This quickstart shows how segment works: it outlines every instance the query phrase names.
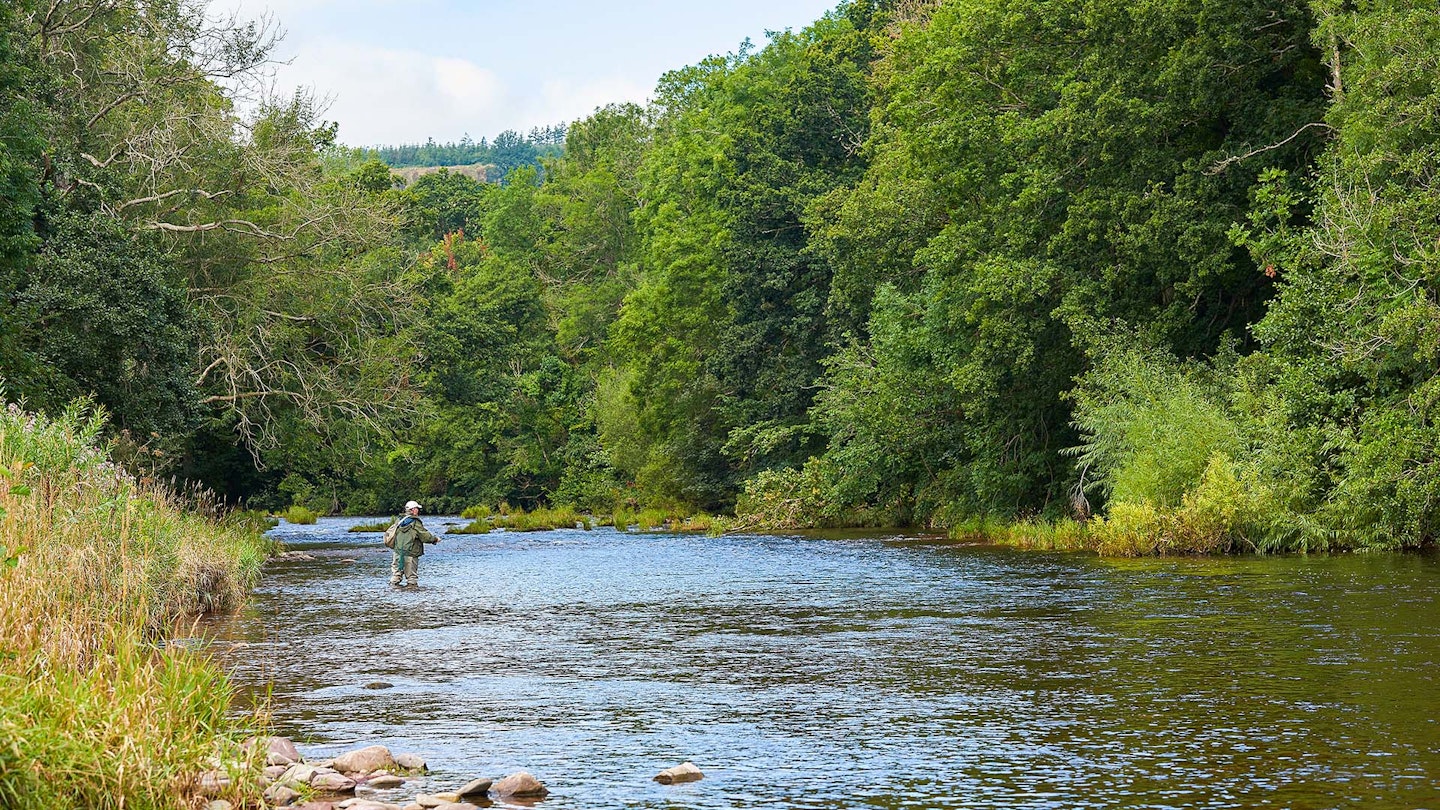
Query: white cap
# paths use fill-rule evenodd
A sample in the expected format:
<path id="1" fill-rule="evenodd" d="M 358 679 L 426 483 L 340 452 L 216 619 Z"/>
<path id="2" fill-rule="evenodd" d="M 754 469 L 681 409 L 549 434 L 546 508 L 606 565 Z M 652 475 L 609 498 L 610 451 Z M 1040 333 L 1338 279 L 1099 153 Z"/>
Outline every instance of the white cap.
<path id="1" fill-rule="evenodd" d="M 417 510 L 422 508 L 418 502 L 411 500 L 406 503 L 404 509 L 408 511 L 413 508 Z"/>

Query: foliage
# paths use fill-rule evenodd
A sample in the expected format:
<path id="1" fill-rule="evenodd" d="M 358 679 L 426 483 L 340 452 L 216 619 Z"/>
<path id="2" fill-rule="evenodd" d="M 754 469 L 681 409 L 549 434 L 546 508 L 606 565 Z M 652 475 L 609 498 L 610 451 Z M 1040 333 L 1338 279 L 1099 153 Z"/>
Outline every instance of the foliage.
<path id="1" fill-rule="evenodd" d="M 1192 366 L 1187 368 L 1167 358 L 1132 348 L 1121 348 L 1102 358 L 1081 380 L 1070 396 L 1075 404 L 1075 421 L 1084 442 L 1075 450 L 1082 468 L 1081 480 L 1113 500 L 1169 508 L 1178 507 L 1185 495 L 1196 487 L 1215 455 L 1238 456 L 1243 446 L 1239 429 L 1224 403 L 1222 383 L 1208 369 Z"/>
<path id="2" fill-rule="evenodd" d="M 182 808 L 193 805 L 192 780 L 216 756 L 242 760 L 231 733 L 242 720 L 232 714 L 232 690 L 212 662 L 165 643 L 180 618 L 234 607 L 255 580 L 272 544 L 248 528 L 219 524 L 183 513 L 167 494 L 137 482 L 106 458 L 94 443 L 104 426 L 101 415 L 72 406 L 53 419 L 11 407 L 0 413 L 0 541 L 13 562 L 0 572 L 0 635 L 4 640 L 0 679 L 0 804 L 22 810 L 56 807 Z M 259 786 L 238 780 L 229 797 L 233 801 L 259 802 Z"/>
<path id="3" fill-rule="evenodd" d="M 515 168 L 538 163 L 539 158 L 553 156 L 566 139 L 566 125 L 559 125 L 532 128 L 525 136 L 513 130 L 507 130 L 497 135 L 493 143 L 482 137 L 478 143 L 465 134 L 459 142 L 436 143 L 432 138 L 421 144 L 405 144 L 397 146 L 382 146 L 359 150 L 367 158 L 379 160 L 392 167 L 422 166 L 454 166 L 481 163 L 497 165 L 501 178 Z"/>
<path id="4" fill-rule="evenodd" d="M 528 512 L 522 509 L 508 510 L 503 514 L 478 516 L 468 525 L 451 529 L 449 533 L 462 534 L 484 534 L 496 529 L 525 532 L 534 531 L 549 531 L 559 529 L 573 529 L 580 526 L 587 530 L 593 526 L 590 516 L 579 512 L 572 507 L 562 506 L 550 508 L 543 508 Z"/>
<path id="5" fill-rule="evenodd" d="M 295 524 L 315 524 L 319 516 L 316 512 L 299 505 L 293 505 L 282 514 L 287 523 Z"/>

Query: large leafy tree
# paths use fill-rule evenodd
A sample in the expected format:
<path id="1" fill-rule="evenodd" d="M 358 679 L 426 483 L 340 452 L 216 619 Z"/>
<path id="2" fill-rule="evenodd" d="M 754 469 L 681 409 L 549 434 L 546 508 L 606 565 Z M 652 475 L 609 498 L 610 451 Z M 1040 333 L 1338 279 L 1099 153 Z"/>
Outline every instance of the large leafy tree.
<path id="1" fill-rule="evenodd" d="M 801 218 L 812 200 L 858 175 L 863 164 L 855 153 L 864 138 L 869 103 L 868 66 L 873 56 L 870 5 L 857 3 L 798 34 L 776 34 L 764 49 L 711 59 L 665 76 L 660 86 L 656 135 L 641 172 L 645 204 L 636 214 L 642 237 L 642 277 L 627 301 L 612 336 L 617 363 L 604 385 L 602 433 L 621 466 L 652 497 L 714 507 L 729 502 L 740 477 L 772 465 L 800 462 L 818 447 L 807 416 L 829 334 L 825 311 L 830 275 L 827 263 L 809 250 Z"/>
<path id="2" fill-rule="evenodd" d="M 851 192 L 827 196 L 812 210 L 821 248 L 839 264 L 831 305 L 852 320 L 871 318 L 836 373 L 820 417 L 838 437 L 831 449 L 863 478 L 873 466 L 912 457 L 910 431 L 885 431 L 880 423 L 856 421 L 853 401 L 905 372 L 927 382 L 897 406 L 944 447 L 875 484 L 877 500 L 909 491 L 932 511 L 946 504 L 968 512 L 1020 513 L 1063 503 L 1073 475 L 1061 451 L 1075 442 L 1064 394 L 1085 366 L 1087 349 L 1119 329 L 1185 357 L 1211 352 L 1226 333 L 1240 336 L 1262 312 L 1272 282 L 1227 239 L 1229 225 L 1244 215 L 1258 174 L 1269 166 L 1305 166 L 1319 140 L 1307 127 L 1321 112 L 1322 69 L 1309 37 L 1312 17 L 1301 2 L 1265 1 L 1106 3 L 964 0 L 941 4 L 926 19 L 902 25 L 885 62 L 870 175 Z"/>
<path id="3" fill-rule="evenodd" d="M 1276 174 L 1259 199 L 1247 243 L 1281 280 L 1280 294 L 1256 331 L 1265 351 L 1248 362 L 1242 405 L 1263 430 L 1263 459 L 1271 480 L 1288 496 L 1300 544 L 1313 545 L 1418 545 L 1433 542 L 1440 530 L 1440 423 L 1437 419 L 1436 361 L 1440 356 L 1440 225 L 1440 190 L 1435 181 L 1440 160 L 1440 20 L 1432 8 L 1397 2 L 1336 3 L 1316 2 L 1319 21 L 1314 39 L 1329 61 L 1332 104 L 1322 123 L 1332 136 L 1313 186 L 1313 225 L 1304 224 L 1312 199 L 1296 188 L 1295 177 Z"/>

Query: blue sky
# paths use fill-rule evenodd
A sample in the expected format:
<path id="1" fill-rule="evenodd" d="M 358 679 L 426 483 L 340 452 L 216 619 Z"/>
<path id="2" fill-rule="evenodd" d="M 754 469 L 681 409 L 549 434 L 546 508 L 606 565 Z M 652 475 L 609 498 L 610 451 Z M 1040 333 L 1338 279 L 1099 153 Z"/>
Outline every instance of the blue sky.
<path id="1" fill-rule="evenodd" d="M 270 13 L 287 33 L 277 55 L 291 63 L 276 68 L 275 85 L 282 90 L 305 86 L 330 102 L 325 119 L 338 121 L 340 141 L 354 145 L 457 140 L 465 133 L 478 140 L 506 129 L 520 130 L 579 119 L 604 103 L 646 100 L 662 72 L 694 63 L 710 54 L 733 52 L 746 37 L 763 45 L 765 30 L 801 29 L 834 8 L 839 0 L 730 0 L 726 2 L 514 2 L 507 0 L 227 0 L 216 0 L 215 11 L 236 8 L 244 18 Z"/>

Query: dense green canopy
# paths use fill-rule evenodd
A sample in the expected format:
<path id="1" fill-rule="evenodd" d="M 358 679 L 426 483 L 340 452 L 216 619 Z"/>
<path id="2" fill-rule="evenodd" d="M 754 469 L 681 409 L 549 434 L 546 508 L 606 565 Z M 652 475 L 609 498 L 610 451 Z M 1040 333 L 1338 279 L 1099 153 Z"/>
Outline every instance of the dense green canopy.
<path id="1" fill-rule="evenodd" d="M 0 336 L 6 394 L 47 408 L 90 395 L 123 427 L 182 453 L 181 471 L 257 502 L 374 511 L 413 496 L 435 507 L 562 504 L 603 511 L 639 505 L 739 511 L 743 520 L 785 525 L 930 524 L 1099 517 L 1097 532 L 1119 550 L 1416 546 L 1434 542 L 1440 512 L 1434 376 L 1440 349 L 1435 178 L 1440 141 L 1440 9 L 1433 4 L 1320 0 L 850 0 L 808 28 L 665 74 L 650 105 L 610 105 L 569 126 L 488 141 L 364 151 L 341 148 L 305 98 L 270 100 L 253 121 L 236 117 L 212 54 L 140 47 L 147 31 L 198 26 L 177 7 L 120 4 L 91 23 L 88 38 L 58 49 L 32 7 L 1 11 L 0 280 L 9 309 Z M 503 185 L 442 171 L 403 186 L 372 158 L 455 164 L 478 149 L 516 152 Z M 232 25 L 229 72 L 257 69 L 268 44 L 263 31 Z M 134 165 L 137 145 L 167 139 L 187 151 L 155 179 Z M 99 66 L 122 50 L 153 61 L 124 87 Z M 111 84 L 76 82 L 56 65 L 77 53 Z M 138 87 L 152 104 L 122 101 Z"/>

